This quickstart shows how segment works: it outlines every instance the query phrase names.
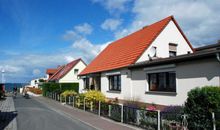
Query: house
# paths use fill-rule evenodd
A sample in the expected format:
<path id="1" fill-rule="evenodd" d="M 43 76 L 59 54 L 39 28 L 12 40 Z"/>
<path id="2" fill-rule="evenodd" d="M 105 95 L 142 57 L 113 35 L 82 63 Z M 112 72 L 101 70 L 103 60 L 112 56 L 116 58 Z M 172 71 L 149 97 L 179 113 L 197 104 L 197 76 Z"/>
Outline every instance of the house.
<path id="1" fill-rule="evenodd" d="M 117 98 L 122 101 L 125 100 L 133 100 L 146 103 L 152 103 L 162 105 L 179 105 L 183 104 L 187 97 L 187 92 L 191 89 L 199 86 L 212 85 L 219 85 L 219 76 L 220 74 L 219 69 L 220 65 L 216 58 L 216 54 L 220 50 L 216 49 L 194 49 L 186 37 L 173 16 L 170 16 L 164 19 L 143 28 L 133 33 L 110 44 L 80 73 L 80 75 L 84 82 L 84 88 L 99 90 L 111 99 Z"/>
<path id="2" fill-rule="evenodd" d="M 48 79 L 43 77 L 41 78 L 33 79 L 30 81 L 30 85 L 27 86 L 29 87 L 33 87 L 38 88 L 40 84 L 46 81 Z"/>
<path id="3" fill-rule="evenodd" d="M 77 59 L 65 65 L 61 66 L 58 67 L 56 72 L 48 79 L 48 82 L 65 83 L 79 83 L 79 88 L 80 92 L 82 90 L 82 86 L 83 82 L 82 79 L 79 79 L 78 75 L 83 69 L 87 66 L 85 62 L 81 59 Z"/>
<path id="4" fill-rule="evenodd" d="M 52 74 L 53 76 L 54 74 L 58 69 L 59 67 L 58 65 L 58 68 L 51 68 L 46 70 L 46 77 L 47 79 L 51 78 Z"/>

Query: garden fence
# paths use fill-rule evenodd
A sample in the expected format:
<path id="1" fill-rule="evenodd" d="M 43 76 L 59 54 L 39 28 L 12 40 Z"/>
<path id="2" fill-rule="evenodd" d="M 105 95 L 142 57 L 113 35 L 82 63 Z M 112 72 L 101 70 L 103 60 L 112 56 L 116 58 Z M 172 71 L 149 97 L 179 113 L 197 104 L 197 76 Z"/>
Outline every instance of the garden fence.
<path id="1" fill-rule="evenodd" d="M 54 92 L 50 92 L 46 93 L 47 97 L 59 102 L 61 102 L 79 109 L 93 113 L 116 121 L 132 125 L 145 129 L 156 130 L 188 130 L 189 126 L 187 120 L 188 116 L 184 114 L 176 113 L 164 112 L 148 110 L 132 107 L 128 106 L 124 106 L 121 104 L 112 103 L 106 102 L 102 102 L 94 100 L 87 100 L 83 97 L 77 96 L 71 96 L 63 97 L 59 95 L 61 94 Z M 220 130 L 220 112 L 214 112 L 209 114 L 212 116 L 212 122 L 213 126 L 209 127 L 213 130 Z M 193 130 L 197 130 L 197 128 L 193 128 Z"/>

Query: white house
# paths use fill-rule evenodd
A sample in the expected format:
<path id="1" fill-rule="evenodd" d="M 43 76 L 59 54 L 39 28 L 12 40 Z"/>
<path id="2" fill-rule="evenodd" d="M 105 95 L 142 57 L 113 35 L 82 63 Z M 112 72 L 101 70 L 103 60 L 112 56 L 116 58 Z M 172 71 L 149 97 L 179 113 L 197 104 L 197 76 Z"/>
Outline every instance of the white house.
<path id="1" fill-rule="evenodd" d="M 40 83 L 43 81 L 46 81 L 48 79 L 43 77 L 42 78 L 32 79 L 30 83 L 30 86 L 27 87 L 33 87 L 38 88 Z"/>
<path id="2" fill-rule="evenodd" d="M 83 88 L 83 80 L 78 77 L 78 74 L 82 72 L 83 68 L 84 70 L 86 66 L 87 66 L 85 62 L 81 59 L 76 59 L 78 60 L 75 60 L 65 65 L 58 67 L 56 72 L 51 76 L 50 77 L 48 80 L 49 82 L 53 81 L 51 82 L 64 83 L 79 83 L 79 90 L 80 92 Z"/>
<path id="3" fill-rule="evenodd" d="M 89 89 L 94 89 L 99 90 L 109 98 L 117 98 L 122 101 L 125 100 L 135 100 L 140 102 L 157 104 L 162 105 L 179 105 L 183 104 L 187 97 L 187 92 L 193 88 L 208 85 L 220 86 L 219 76 L 220 74 L 220 64 L 215 55 L 220 53 L 216 46 L 212 48 L 206 49 L 195 50 L 185 36 L 173 16 L 169 16 L 169 17 L 145 27 L 127 36 L 112 43 L 101 52 L 80 74 L 84 81 L 84 88 Z"/>

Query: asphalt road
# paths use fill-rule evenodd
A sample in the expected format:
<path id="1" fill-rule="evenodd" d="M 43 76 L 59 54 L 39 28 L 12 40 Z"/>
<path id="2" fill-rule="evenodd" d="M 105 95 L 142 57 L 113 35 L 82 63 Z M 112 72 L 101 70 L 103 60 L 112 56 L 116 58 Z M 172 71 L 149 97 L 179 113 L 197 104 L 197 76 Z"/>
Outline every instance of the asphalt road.
<path id="1" fill-rule="evenodd" d="M 18 95 L 14 100 L 15 105 L 15 109 L 16 109 L 18 113 L 17 120 L 17 126 L 18 130 L 93 130 L 95 129 L 81 122 L 76 119 L 71 118 L 67 116 L 61 112 L 58 112 L 54 111 L 46 106 L 35 100 L 30 98 L 31 99 L 26 99 L 20 95 Z"/>

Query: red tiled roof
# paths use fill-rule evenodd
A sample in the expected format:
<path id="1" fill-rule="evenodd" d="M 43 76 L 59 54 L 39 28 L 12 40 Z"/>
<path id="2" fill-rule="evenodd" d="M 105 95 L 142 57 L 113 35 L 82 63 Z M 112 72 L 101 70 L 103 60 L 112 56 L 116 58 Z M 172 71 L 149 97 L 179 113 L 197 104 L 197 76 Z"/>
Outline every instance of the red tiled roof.
<path id="1" fill-rule="evenodd" d="M 53 74 L 59 69 L 57 68 L 55 69 L 48 69 L 46 70 L 46 74 Z"/>
<path id="2" fill-rule="evenodd" d="M 171 20 L 173 20 L 176 25 L 183 36 L 192 49 L 193 49 L 189 42 L 177 24 L 177 23 L 173 17 L 174 16 L 169 16 L 169 17 L 150 25 L 143 28 L 129 35 L 110 44 L 86 67 L 80 74 L 81 75 L 100 72 L 125 67 L 136 62 L 138 59 L 156 38 L 162 31 Z"/>
<path id="3" fill-rule="evenodd" d="M 52 81 L 55 80 L 55 76 L 66 66 L 62 65 L 64 66 L 59 66 L 57 70 L 48 80 L 48 81 Z"/>
<path id="4" fill-rule="evenodd" d="M 50 81 L 58 80 L 65 76 L 80 60 L 81 62 L 81 59 L 76 59 L 78 60 L 75 60 L 65 65 L 60 67 L 57 71 L 49 80 Z"/>

